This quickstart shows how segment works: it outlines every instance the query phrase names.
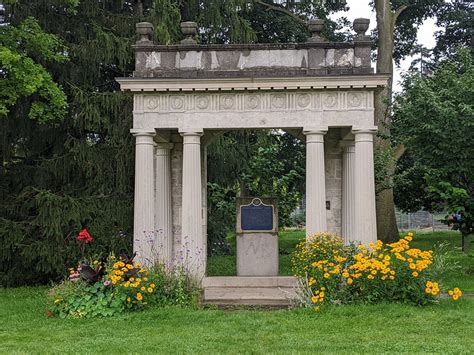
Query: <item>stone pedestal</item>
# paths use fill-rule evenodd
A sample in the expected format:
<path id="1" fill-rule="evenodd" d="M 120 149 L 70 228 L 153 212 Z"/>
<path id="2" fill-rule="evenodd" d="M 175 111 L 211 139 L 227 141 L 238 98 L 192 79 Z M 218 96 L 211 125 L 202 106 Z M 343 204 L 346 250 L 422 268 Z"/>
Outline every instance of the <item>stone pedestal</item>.
<path id="1" fill-rule="evenodd" d="M 278 229 L 278 213 L 276 200 L 269 198 L 237 198 L 237 205 L 236 239 L 237 243 L 237 276 L 274 276 L 278 275 L 279 267 Z"/>
<path id="2" fill-rule="evenodd" d="M 278 235 L 267 233 L 256 233 L 252 234 L 237 235 L 237 276 L 277 276 L 279 269 Z"/>

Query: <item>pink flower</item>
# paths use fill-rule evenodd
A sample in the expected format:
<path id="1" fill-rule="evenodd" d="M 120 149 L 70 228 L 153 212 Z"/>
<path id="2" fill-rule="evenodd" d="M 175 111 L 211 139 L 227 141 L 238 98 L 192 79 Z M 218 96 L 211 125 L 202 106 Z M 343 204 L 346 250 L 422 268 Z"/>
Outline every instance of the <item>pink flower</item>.
<path id="1" fill-rule="evenodd" d="M 110 280 L 106 280 L 106 282 L 105 280 L 103 284 L 105 285 L 103 286 L 108 286 L 112 283 L 111 282 Z"/>

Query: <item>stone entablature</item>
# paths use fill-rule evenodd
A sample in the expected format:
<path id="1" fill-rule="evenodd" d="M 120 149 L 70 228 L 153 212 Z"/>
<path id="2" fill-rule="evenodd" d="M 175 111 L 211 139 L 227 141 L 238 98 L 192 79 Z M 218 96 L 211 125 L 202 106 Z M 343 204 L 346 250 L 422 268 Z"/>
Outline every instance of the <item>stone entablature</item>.
<path id="1" fill-rule="evenodd" d="M 292 91 L 244 92 L 178 93 L 135 94 L 134 99 L 134 128 L 144 129 L 148 128 L 177 129 L 189 127 L 199 127 L 203 129 L 237 129 L 242 127 L 267 129 L 276 128 L 301 128 L 314 126 L 335 127 L 373 127 L 373 120 L 374 100 L 372 91 L 358 90 L 319 91 L 315 90 L 296 90 Z"/>

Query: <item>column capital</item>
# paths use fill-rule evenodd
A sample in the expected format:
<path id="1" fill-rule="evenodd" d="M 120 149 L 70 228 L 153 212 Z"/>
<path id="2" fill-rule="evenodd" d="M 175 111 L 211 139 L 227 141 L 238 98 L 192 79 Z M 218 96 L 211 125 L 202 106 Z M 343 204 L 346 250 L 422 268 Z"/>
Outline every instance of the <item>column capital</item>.
<path id="1" fill-rule="evenodd" d="M 203 129 L 204 128 L 179 128 L 178 131 L 181 136 L 201 136 L 204 134 Z"/>
<path id="2" fill-rule="evenodd" d="M 353 128 L 352 133 L 354 134 L 355 138 L 355 142 L 371 142 L 373 141 L 373 137 L 376 133 L 378 128 L 374 127 L 370 127 L 368 128 Z"/>
<path id="3" fill-rule="evenodd" d="M 340 149 L 342 150 L 343 154 L 346 154 L 355 153 L 355 141 L 341 141 L 339 144 Z"/>
<path id="4" fill-rule="evenodd" d="M 324 143 L 324 136 L 327 132 L 328 128 L 319 127 L 321 128 L 305 128 L 303 129 L 303 133 L 306 137 L 306 142 L 307 144 L 314 143 Z"/>
<path id="5" fill-rule="evenodd" d="M 169 150 L 173 149 L 174 145 L 173 143 L 156 143 L 155 141 L 155 146 L 158 153 L 158 150 Z"/>
<path id="6" fill-rule="evenodd" d="M 131 129 L 130 132 L 133 136 L 137 137 L 144 136 L 154 137 L 156 134 L 155 130 L 149 129 Z"/>

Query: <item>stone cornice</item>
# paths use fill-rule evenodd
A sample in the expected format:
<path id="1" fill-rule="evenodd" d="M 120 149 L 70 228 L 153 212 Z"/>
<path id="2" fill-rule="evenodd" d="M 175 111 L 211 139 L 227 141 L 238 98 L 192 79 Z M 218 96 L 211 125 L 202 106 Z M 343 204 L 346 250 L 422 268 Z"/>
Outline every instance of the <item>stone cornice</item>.
<path id="1" fill-rule="evenodd" d="M 389 75 L 379 74 L 369 75 L 333 76 L 311 77 L 271 78 L 230 78 L 208 79 L 177 79 L 139 78 L 118 78 L 116 79 L 120 84 L 122 91 L 141 92 L 212 91 L 232 91 L 236 90 L 240 91 L 269 90 L 288 90 L 311 89 L 353 89 L 374 88 L 386 86 L 388 81 Z"/>
<path id="2" fill-rule="evenodd" d="M 353 42 L 315 42 L 293 43 L 265 43 L 243 44 L 197 44 L 193 45 L 187 44 L 165 45 L 155 45 L 147 44 L 133 45 L 132 48 L 137 52 L 164 52 L 197 51 L 225 51 L 248 50 L 267 50 L 308 49 L 315 48 L 336 49 L 362 47 L 371 47 L 373 43 L 370 41 L 357 41 Z"/>

